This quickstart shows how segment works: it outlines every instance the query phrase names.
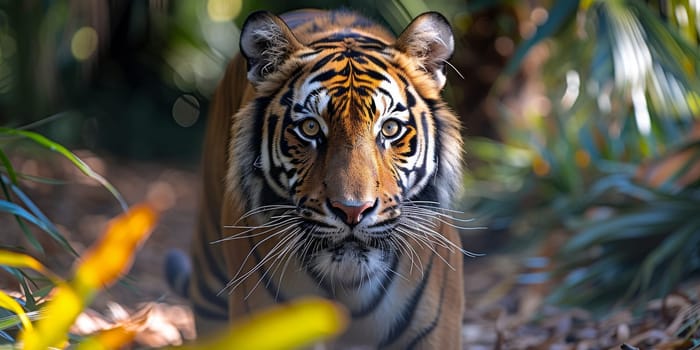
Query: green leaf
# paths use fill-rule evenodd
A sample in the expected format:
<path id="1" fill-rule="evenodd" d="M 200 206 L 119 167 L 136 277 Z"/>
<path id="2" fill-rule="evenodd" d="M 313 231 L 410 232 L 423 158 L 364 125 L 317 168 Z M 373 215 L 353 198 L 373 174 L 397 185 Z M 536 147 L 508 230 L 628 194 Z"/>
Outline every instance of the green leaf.
<path id="1" fill-rule="evenodd" d="M 126 202 L 114 186 L 99 174 L 97 173 L 78 157 L 63 146 L 50 140 L 42 135 L 33 132 L 0 127 L 0 134 L 4 134 L 10 136 L 18 136 L 29 139 L 50 150 L 59 153 L 69 160 L 85 174 L 99 183 L 111 193 L 118 201 L 123 211 L 127 210 Z"/>
<path id="2" fill-rule="evenodd" d="M 20 285 L 24 295 L 26 304 L 25 307 L 29 310 L 36 310 L 37 308 L 36 300 L 35 295 L 38 293 L 32 289 L 31 290 L 27 284 L 27 279 L 36 287 L 35 281 L 29 279 L 25 272 L 17 268 L 8 266 L 0 265 L 0 269 L 4 270 L 11 275 L 13 275 Z M 46 295 L 36 295 L 39 297 L 42 297 Z"/>
<path id="3" fill-rule="evenodd" d="M 34 234 L 26 225 L 18 215 L 14 215 L 15 220 L 18 224 L 20 228 L 24 233 L 25 237 L 34 248 L 39 252 L 43 254 L 44 250 Z M 7 185 L 15 187 L 4 175 L 0 175 L 0 185 L 8 201 L 11 201 L 11 196 L 8 190 Z"/>
<path id="4" fill-rule="evenodd" d="M 602 177 L 590 186 L 589 195 L 593 198 L 601 198 L 613 191 L 620 194 L 626 195 L 634 199 L 646 201 L 658 200 L 662 198 L 670 198 L 666 194 L 640 185 L 634 182 L 630 175 L 626 174 L 616 174 L 610 176 Z"/>
<path id="5" fill-rule="evenodd" d="M 37 250 L 40 254 L 44 254 L 45 250 L 34 234 L 25 223 L 19 216 L 15 215 L 15 219 L 26 238 L 32 247 Z"/>
<path id="6" fill-rule="evenodd" d="M 591 265 L 572 270 L 549 297 L 552 302 L 570 305 L 585 305 L 591 309 L 600 308 L 609 303 L 613 303 L 619 300 L 619 295 L 610 295 L 610 291 L 619 288 L 625 290 L 633 276 L 633 271 L 629 271 L 620 267 L 624 263 L 626 256 L 606 254 L 599 258 Z"/>
<path id="7" fill-rule="evenodd" d="M 9 182 L 3 175 L 0 181 L 0 185 L 7 200 L 10 201 L 12 200 L 11 196 L 7 188 L 6 183 L 10 184 L 12 186 L 17 185 L 17 176 L 15 171 L 9 159 L 4 152 L 0 148 L 0 160 L 5 168 L 9 178 Z M 43 248 L 34 235 L 28 228 L 21 220 L 16 214 L 15 219 L 18 224 L 25 235 L 30 244 L 39 252 L 43 254 L 44 250 Z"/>
<path id="8" fill-rule="evenodd" d="M 34 203 L 19 187 L 14 185 L 10 185 L 12 190 L 15 194 L 21 201 L 37 218 L 45 223 L 49 226 L 52 231 L 57 231 L 57 230 L 50 219 L 48 219 Z"/>
<path id="9" fill-rule="evenodd" d="M 662 229 L 667 226 L 668 222 L 678 218 L 679 213 L 671 210 L 653 209 L 649 209 L 604 220 L 591 224 L 573 237 L 570 241 L 566 243 L 562 249 L 562 254 L 571 254 L 578 251 L 582 251 L 594 245 L 613 240 L 637 238 L 650 235 L 655 235 L 663 233 Z"/>
<path id="10" fill-rule="evenodd" d="M 2 308 L 10 311 L 17 315 L 20 319 L 21 324 L 23 329 L 29 330 L 33 329 L 31 322 L 27 315 L 25 310 L 21 304 L 20 300 L 11 296 L 4 291 L 0 290 L 0 308 Z"/>
<path id="11" fill-rule="evenodd" d="M 6 170 L 11 182 L 16 185 L 17 183 L 17 176 L 11 163 L 9 159 L 5 153 L 0 148 L 0 161 Z"/>
<path id="12" fill-rule="evenodd" d="M 641 289 L 647 289 L 651 284 L 656 271 L 664 262 L 669 261 L 680 255 L 679 252 L 683 251 L 684 246 L 690 243 L 692 237 L 700 234 L 700 220 L 694 220 L 669 234 L 661 243 L 658 247 L 654 249 L 646 257 L 641 265 L 639 272 L 634 284 Z M 667 270 L 664 274 L 671 272 Z"/>
<path id="13" fill-rule="evenodd" d="M 16 173 L 18 178 L 19 179 L 47 185 L 65 185 L 69 183 L 69 182 L 65 180 L 49 178 L 45 177 L 26 174 L 20 173 Z"/>
<path id="14" fill-rule="evenodd" d="M 20 325 L 21 323 L 19 316 L 13 314 L 5 317 L 0 317 L 0 330 L 5 330 Z M 26 312 L 26 316 L 32 321 L 39 319 L 40 315 L 39 311 L 32 311 L 30 312 Z"/>
<path id="15" fill-rule="evenodd" d="M 41 295 L 37 294 L 37 292 L 30 289 L 28 285 L 26 280 L 23 278 L 18 280 L 21 287 L 23 293 L 25 297 L 25 304 L 26 302 L 25 308 L 30 311 L 37 310 L 38 306 L 36 302 L 37 297 L 41 298 L 47 295 Z M 35 280 L 31 282 L 36 283 Z"/>
<path id="16" fill-rule="evenodd" d="M 4 200 L 0 200 L 0 211 L 7 212 L 19 216 L 40 228 L 47 233 L 52 238 L 67 250 L 73 254 L 78 255 L 69 243 L 56 229 L 50 222 L 38 218 L 30 213 L 22 207 L 14 203 Z"/>
<path id="17" fill-rule="evenodd" d="M 0 331 L 0 342 L 1 344 L 3 339 L 7 342 L 11 343 L 11 344 L 15 342 L 15 339 L 11 337 L 8 333 L 4 331 Z M 14 350 L 14 348 L 10 345 L 0 345 L 0 350 L 8 349 L 9 350 Z"/>

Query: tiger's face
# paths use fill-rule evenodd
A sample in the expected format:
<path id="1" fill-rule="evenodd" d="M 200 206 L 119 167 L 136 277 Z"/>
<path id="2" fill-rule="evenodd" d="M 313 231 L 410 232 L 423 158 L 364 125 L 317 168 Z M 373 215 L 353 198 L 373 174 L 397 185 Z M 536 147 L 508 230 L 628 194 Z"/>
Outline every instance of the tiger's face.
<path id="1" fill-rule="evenodd" d="M 255 162 L 261 181 L 245 184 L 250 191 L 249 209 L 265 214 L 261 208 L 275 208 L 261 218 L 261 225 L 278 226 L 285 234 L 279 239 L 292 249 L 308 271 L 321 281 L 347 287 L 353 287 L 386 274 L 397 261 L 397 254 L 411 254 L 411 240 L 427 240 L 423 234 L 431 230 L 430 215 L 422 208 L 450 200 L 459 181 L 459 164 L 439 162 L 446 152 L 458 152 L 461 147 L 457 121 L 440 102 L 439 93 L 444 83 L 443 63 L 452 52 L 452 35 L 442 16 L 428 18 L 418 18 L 394 44 L 367 33 L 351 31 L 336 33 L 302 44 L 277 17 L 251 18 L 243 28 L 241 48 L 249 63 L 249 78 L 256 86 L 260 95 L 256 104 L 256 124 L 250 144 L 258 144 Z M 457 147 L 451 150 L 442 147 Z"/>

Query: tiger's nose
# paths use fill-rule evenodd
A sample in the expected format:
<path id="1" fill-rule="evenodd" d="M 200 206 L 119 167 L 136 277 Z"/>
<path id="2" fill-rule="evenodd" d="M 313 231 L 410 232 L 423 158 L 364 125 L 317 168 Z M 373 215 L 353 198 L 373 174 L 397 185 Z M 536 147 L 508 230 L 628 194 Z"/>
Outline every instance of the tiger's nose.
<path id="1" fill-rule="evenodd" d="M 359 223 L 365 215 L 372 211 L 374 208 L 376 201 L 366 201 L 362 202 L 356 201 L 330 201 L 331 209 L 349 225 L 355 225 Z"/>

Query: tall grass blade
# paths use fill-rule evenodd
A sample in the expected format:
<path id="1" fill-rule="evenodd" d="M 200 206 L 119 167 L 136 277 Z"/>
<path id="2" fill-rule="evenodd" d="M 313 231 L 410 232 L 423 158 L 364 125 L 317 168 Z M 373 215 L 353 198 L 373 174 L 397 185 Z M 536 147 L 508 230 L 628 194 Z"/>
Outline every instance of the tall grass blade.
<path id="1" fill-rule="evenodd" d="M 0 211 L 7 212 L 20 217 L 35 225 L 44 231 L 49 234 L 49 236 L 57 242 L 68 251 L 77 256 L 78 254 L 64 237 L 56 229 L 52 224 L 33 215 L 22 207 L 14 203 L 4 200 L 0 200 Z"/>
<path id="2" fill-rule="evenodd" d="M 6 170 L 11 182 L 16 185 L 17 183 L 17 176 L 15 171 L 9 159 L 2 149 L 0 149 L 0 161 Z"/>
<path id="3" fill-rule="evenodd" d="M 50 140 L 44 136 L 33 132 L 0 127 L 0 133 L 9 136 L 16 136 L 29 139 L 50 150 L 60 154 L 70 161 L 85 174 L 99 183 L 112 194 L 119 203 L 123 211 L 127 210 L 126 202 L 121 195 L 112 184 L 99 174 L 95 172 L 92 168 L 78 157 L 63 146 Z"/>

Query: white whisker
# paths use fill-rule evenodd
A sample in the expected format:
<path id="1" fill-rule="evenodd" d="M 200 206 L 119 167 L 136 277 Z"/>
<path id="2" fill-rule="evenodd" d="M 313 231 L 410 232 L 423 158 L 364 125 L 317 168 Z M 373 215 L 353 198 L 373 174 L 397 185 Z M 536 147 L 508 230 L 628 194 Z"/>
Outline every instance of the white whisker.
<path id="1" fill-rule="evenodd" d="M 282 285 L 283 280 L 289 264 L 290 264 L 291 260 L 296 254 L 287 254 L 287 258 L 286 258 L 283 266 L 281 271 L 277 286 L 277 291 L 275 296 L 276 300 L 279 296 L 280 289 Z M 304 246 L 307 240 L 303 240 L 300 233 L 297 240 L 292 244 L 290 244 L 290 252 L 299 251 L 299 250 L 303 244 Z"/>
<path id="2" fill-rule="evenodd" d="M 254 208 L 245 213 L 240 217 L 236 223 L 241 222 L 239 221 L 254 215 L 260 214 L 265 212 L 286 209 L 289 211 L 293 211 L 297 209 L 297 207 L 293 205 L 281 204 L 275 204 L 271 205 L 266 205 Z"/>
<path id="3" fill-rule="evenodd" d="M 427 248 L 440 258 L 450 269 L 455 270 L 455 268 L 449 263 L 445 257 L 438 253 L 434 246 L 435 244 L 439 245 L 438 241 L 430 239 L 429 236 L 425 236 L 414 232 L 411 232 L 411 228 L 407 227 L 403 227 L 407 229 L 402 232 L 407 235 L 408 237 L 413 239 L 420 244 L 421 244 Z M 444 244 L 440 246 L 445 247 Z"/>
<path id="4" fill-rule="evenodd" d="M 240 276 L 242 270 L 247 262 L 255 251 L 260 245 L 273 238 L 293 228 L 294 227 L 287 227 L 282 230 L 268 236 L 263 239 L 255 244 L 250 250 L 250 251 L 243 260 L 238 270 L 231 281 L 229 281 L 224 289 L 229 289 L 233 290 L 244 280 L 258 269 L 259 269 L 269 255 L 273 253 L 272 250 L 268 252 L 265 258 L 254 267 L 243 275 Z M 220 294 L 223 290 L 219 292 Z"/>
<path id="5" fill-rule="evenodd" d="M 455 250 L 449 245 L 452 243 L 438 232 L 434 230 L 435 225 L 432 225 L 432 222 L 421 222 L 425 219 L 416 220 L 415 218 L 411 221 L 411 225 L 407 225 L 403 224 L 403 227 L 412 234 L 414 234 L 420 237 L 424 237 L 428 241 L 435 243 L 446 249 L 449 249 L 451 253 Z M 438 240 L 430 240 L 430 238 L 435 238 Z M 449 243 L 444 243 L 445 240 Z M 422 232 L 418 232 L 419 229 Z M 423 232 L 423 235 L 419 234 Z"/>
<path id="6" fill-rule="evenodd" d="M 245 279 L 246 279 L 259 270 L 264 268 L 266 262 L 272 261 L 269 268 L 271 268 L 283 253 L 285 249 L 279 250 L 281 246 L 287 243 L 292 237 L 286 237 L 286 238 L 277 243 L 274 248 L 269 251 L 263 259 L 259 262 L 260 267 L 257 267 L 251 270 L 239 283 L 243 283 Z M 248 293 L 245 295 L 244 300 L 248 299 L 263 280 L 266 276 L 270 275 L 270 279 L 273 275 L 268 267 L 261 275 Z"/>
<path id="7" fill-rule="evenodd" d="M 405 240 L 401 235 L 395 235 L 390 238 L 397 248 L 397 251 L 399 251 L 410 259 L 409 274 L 412 274 L 413 268 L 415 265 L 418 269 L 421 266 L 416 265 L 414 257 L 415 252 Z"/>
<path id="8" fill-rule="evenodd" d="M 290 217 L 285 220 L 276 222 L 271 222 L 264 225 L 256 226 L 225 226 L 225 228 L 230 229 L 237 229 L 235 228 L 245 229 L 245 230 L 235 234 L 210 242 L 212 244 L 220 243 L 224 241 L 239 239 L 248 238 L 259 236 L 275 230 L 277 228 L 294 222 L 301 223 L 302 219 L 295 217 Z M 261 231 L 253 234 L 247 235 L 246 234 L 261 228 L 265 228 L 268 230 Z"/>
<path id="9" fill-rule="evenodd" d="M 251 252 L 247 255 L 245 260 L 238 272 L 231 281 L 227 284 L 225 289 L 231 288 L 231 291 L 235 289 L 239 286 L 249 277 L 256 272 L 261 268 L 270 260 L 276 257 L 277 251 L 282 244 L 292 238 L 288 236 L 281 240 L 271 249 L 267 253 L 256 265 L 247 272 L 239 276 L 241 270 L 256 248 L 266 240 L 271 237 L 268 237 L 262 241 L 257 243 L 252 249 L 251 247 Z M 260 279 L 255 285 L 254 290 L 260 282 Z M 264 273 L 263 277 L 266 275 Z"/>
<path id="10" fill-rule="evenodd" d="M 442 62 L 446 64 L 452 68 L 459 76 L 463 81 L 465 78 L 459 70 L 452 64 L 448 61 L 446 60 L 442 60 Z"/>
<path id="11" fill-rule="evenodd" d="M 261 276 L 253 287 L 245 297 L 244 299 L 247 300 L 248 298 L 262 281 L 269 274 L 268 282 L 266 285 L 268 288 L 270 282 L 274 275 L 277 270 L 275 266 L 279 267 L 279 261 L 289 252 L 290 246 L 294 245 L 294 243 L 288 244 L 290 240 L 297 240 L 298 236 L 297 233 L 302 230 L 297 229 L 289 233 L 289 235 L 278 242 L 270 251 L 262 261 L 275 259 L 269 264 L 269 267 Z M 270 257 L 268 260 L 268 255 Z"/>

